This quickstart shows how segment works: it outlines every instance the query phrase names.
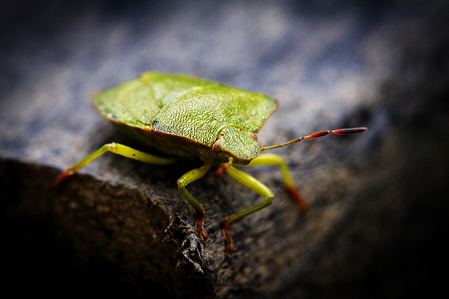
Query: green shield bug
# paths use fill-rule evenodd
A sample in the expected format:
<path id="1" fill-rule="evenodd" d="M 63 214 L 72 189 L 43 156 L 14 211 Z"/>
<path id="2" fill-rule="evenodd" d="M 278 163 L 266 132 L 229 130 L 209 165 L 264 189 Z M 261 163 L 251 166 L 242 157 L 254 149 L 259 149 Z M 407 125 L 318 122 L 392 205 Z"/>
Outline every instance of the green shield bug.
<path id="1" fill-rule="evenodd" d="M 339 135 L 363 132 L 368 130 L 364 127 L 321 131 L 277 145 L 260 148 L 257 141 L 257 134 L 267 119 L 278 108 L 277 100 L 264 95 L 226 86 L 209 80 L 182 74 L 166 74 L 155 72 L 142 73 L 139 78 L 129 81 L 96 94 L 92 101 L 94 107 L 99 114 L 129 136 L 172 157 L 164 158 L 139 151 L 121 144 L 113 143 L 106 144 L 96 151 L 63 172 L 55 182 L 54 188 L 92 161 L 107 151 L 144 162 L 156 164 L 168 164 L 176 162 L 180 158 L 192 158 L 199 157 L 204 163 L 201 167 L 192 170 L 181 176 L 177 182 L 179 191 L 195 210 L 197 219 L 197 228 L 203 241 L 208 239 L 204 226 L 205 211 L 201 204 L 187 191 L 186 186 L 205 175 L 215 161 L 223 165 L 217 172 L 218 176 L 225 172 L 237 181 L 264 197 L 266 201 L 223 219 L 223 227 L 227 244 L 227 252 L 232 253 L 234 248 L 229 227 L 237 221 L 270 205 L 273 199 L 273 193 L 268 187 L 253 177 L 234 166 L 243 165 L 253 166 L 278 165 L 283 175 L 286 188 L 298 201 L 302 212 L 308 211 L 308 204 L 294 184 L 286 163 L 283 157 L 273 154 L 260 154 L 263 151 L 327 135 L 331 133 Z"/>

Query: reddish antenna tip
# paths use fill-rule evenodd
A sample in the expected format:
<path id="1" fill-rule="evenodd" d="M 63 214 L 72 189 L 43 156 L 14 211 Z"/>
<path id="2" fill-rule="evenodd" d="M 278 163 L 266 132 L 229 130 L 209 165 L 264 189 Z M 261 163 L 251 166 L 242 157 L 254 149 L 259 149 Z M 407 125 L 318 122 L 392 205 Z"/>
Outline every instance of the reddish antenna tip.
<path id="1" fill-rule="evenodd" d="M 332 130 L 331 133 L 334 134 L 340 135 L 351 134 L 359 133 L 367 131 L 367 128 L 365 127 L 358 127 L 354 128 L 350 128 L 340 129 Z"/>
<path id="2" fill-rule="evenodd" d="M 329 132 L 331 131 L 326 130 L 324 131 L 322 131 L 314 133 L 304 137 L 303 139 L 311 139 L 320 137 L 325 136 L 331 133 Z"/>

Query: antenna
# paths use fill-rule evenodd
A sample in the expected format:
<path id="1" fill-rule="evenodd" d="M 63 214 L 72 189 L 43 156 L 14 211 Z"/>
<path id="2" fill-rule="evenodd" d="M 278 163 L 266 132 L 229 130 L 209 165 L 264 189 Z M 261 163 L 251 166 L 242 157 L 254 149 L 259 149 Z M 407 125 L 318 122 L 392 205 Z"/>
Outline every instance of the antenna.
<path id="1" fill-rule="evenodd" d="M 367 131 L 367 127 L 357 127 L 355 128 L 347 128 L 332 130 L 327 130 L 318 132 L 302 137 L 280 144 L 271 146 L 263 147 L 259 148 L 261 152 L 267 150 L 283 147 L 291 144 L 300 142 L 307 139 L 312 139 L 325 136 L 330 134 L 341 135 L 346 135 L 350 134 L 361 133 Z"/>

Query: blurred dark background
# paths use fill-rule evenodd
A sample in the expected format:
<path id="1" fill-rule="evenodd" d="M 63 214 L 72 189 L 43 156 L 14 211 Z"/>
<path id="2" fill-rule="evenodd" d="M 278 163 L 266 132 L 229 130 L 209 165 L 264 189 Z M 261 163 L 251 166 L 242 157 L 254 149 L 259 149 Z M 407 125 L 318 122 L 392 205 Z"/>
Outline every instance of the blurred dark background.
<path id="1" fill-rule="evenodd" d="M 449 4 L 445 1 L 286 1 L 19 1 L 0 2 L 0 249 L 3 292 L 57 295 L 77 294 L 136 295 L 174 297 L 201 297 L 340 298 L 405 298 L 413 295 L 430 296 L 443 289 L 447 259 L 448 211 L 447 189 L 449 140 Z M 220 210 L 230 213 L 229 207 L 215 199 L 207 203 L 212 239 L 208 246 L 211 271 L 203 278 L 196 278 L 184 268 L 173 274 L 175 249 L 169 249 L 170 263 L 163 267 L 153 265 L 148 276 L 136 274 L 146 265 L 128 263 L 120 256 L 109 259 L 100 245 L 90 251 L 81 238 L 75 246 L 70 236 L 51 215 L 66 215 L 51 204 L 57 199 L 47 188 L 60 171 L 108 141 L 122 140 L 91 109 L 88 100 L 93 93 L 116 83 L 131 79 L 148 70 L 188 73 L 245 89 L 264 93 L 279 99 L 281 105 L 258 137 L 264 145 L 277 143 L 318 130 L 349 126 L 368 126 L 370 131 L 347 141 L 325 140 L 298 148 L 286 148 L 279 151 L 287 157 L 304 193 L 312 199 L 313 214 L 287 237 L 276 233 L 260 245 L 271 223 L 282 220 L 281 212 L 289 209 L 289 201 L 281 200 L 273 205 L 271 217 L 262 216 L 252 239 L 242 237 L 240 252 L 230 259 L 218 254 L 222 245 L 219 229 Z M 177 169 L 145 171 L 142 166 L 108 157 L 100 164 L 87 168 L 83 173 L 113 183 L 101 185 L 100 193 L 117 192 L 119 182 L 137 192 L 147 193 L 157 202 L 165 202 L 177 192 L 174 183 L 179 174 Z M 92 177 L 78 179 L 64 197 L 90 198 Z M 215 194 L 215 187 L 200 185 L 191 189 L 204 194 Z M 166 178 L 171 183 L 142 187 L 153 178 Z M 319 220 L 324 211 L 333 216 L 334 210 L 339 220 Z M 219 194 L 230 194 L 231 186 L 217 188 Z M 253 223 L 235 229 L 238 233 L 257 226 Z M 194 223 L 187 206 L 183 206 L 188 223 Z M 161 215 L 160 233 L 168 225 Z M 97 221 L 76 217 L 73 222 Z M 286 250 L 296 246 L 302 249 L 297 252 Z M 267 255 L 260 247 L 271 250 L 272 256 Z M 275 177 L 274 182 L 281 186 L 281 178 Z M 68 200 L 65 205 L 70 208 L 74 201 Z M 186 281 L 176 284 L 180 276 Z M 154 263 L 150 256 L 146 263 Z"/>

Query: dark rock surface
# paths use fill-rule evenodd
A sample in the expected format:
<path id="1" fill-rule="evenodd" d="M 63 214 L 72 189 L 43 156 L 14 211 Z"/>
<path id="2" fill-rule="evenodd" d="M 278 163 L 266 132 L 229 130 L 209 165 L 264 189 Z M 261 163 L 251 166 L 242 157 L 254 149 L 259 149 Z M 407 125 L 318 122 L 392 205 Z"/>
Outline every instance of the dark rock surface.
<path id="1" fill-rule="evenodd" d="M 449 6 L 442 1 L 369 1 L 359 5 L 357 1 L 224 1 L 162 2 L 79 1 L 7 1 L 0 4 L 0 248 L 4 285 L 17 293 L 131 295 L 175 297 L 360 298 L 397 298 L 420 294 L 428 295 L 439 289 L 440 278 L 436 273 L 446 259 L 449 202 L 444 195 L 449 169 L 449 103 Z M 220 221 L 226 216 L 259 203 L 263 199 L 225 175 L 212 185 L 213 171 L 187 188 L 204 205 L 207 215 L 205 226 L 211 240 L 203 245 L 196 234 L 194 212 L 178 191 L 176 181 L 182 174 L 202 164 L 195 160 L 168 166 L 148 165 L 110 154 L 102 156 L 65 183 L 59 194 L 51 193 L 51 185 L 60 172 L 111 140 L 144 149 L 115 132 L 88 104 L 93 92 L 132 78 L 147 70 L 189 73 L 252 91 L 263 92 L 280 100 L 280 106 L 259 134 L 260 145 L 275 144 L 320 130 L 354 126 L 368 126 L 368 133 L 346 137 L 332 136 L 274 150 L 287 158 L 293 177 L 312 207 L 306 216 L 299 215 L 297 206 L 284 189 L 280 170 L 268 167 L 246 169 L 272 189 L 276 196 L 272 206 L 232 226 L 237 253 L 226 257 Z"/>

